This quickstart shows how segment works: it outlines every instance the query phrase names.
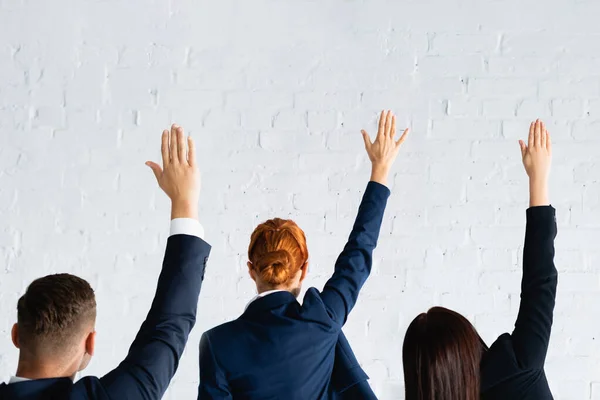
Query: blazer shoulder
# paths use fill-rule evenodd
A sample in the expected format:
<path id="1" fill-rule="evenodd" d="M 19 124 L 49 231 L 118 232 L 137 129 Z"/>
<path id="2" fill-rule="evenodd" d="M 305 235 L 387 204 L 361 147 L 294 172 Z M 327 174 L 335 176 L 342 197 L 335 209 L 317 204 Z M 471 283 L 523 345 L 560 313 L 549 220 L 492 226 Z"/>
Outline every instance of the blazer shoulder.
<path id="1" fill-rule="evenodd" d="M 315 287 L 310 287 L 305 293 L 302 304 L 300 308 L 300 312 L 303 318 L 322 325 L 328 329 L 332 329 L 335 328 L 332 317 L 329 313 L 325 305 L 321 296 L 321 292 Z M 335 330 L 338 331 L 337 327 Z"/>
<path id="2" fill-rule="evenodd" d="M 240 329 L 241 322 L 239 318 L 226 322 L 216 326 L 204 332 L 202 336 L 208 337 L 212 340 L 214 338 L 218 338 Z"/>
<path id="3" fill-rule="evenodd" d="M 104 386 L 99 378 L 95 376 L 85 376 L 74 383 L 71 394 L 71 398 L 80 399 L 108 400 L 112 400 L 105 390 Z"/>
<path id="4" fill-rule="evenodd" d="M 300 308 L 301 312 L 306 312 L 317 311 L 326 313 L 326 308 L 324 303 L 321 297 L 321 293 L 318 289 L 314 287 L 310 287 L 306 291 Z"/>

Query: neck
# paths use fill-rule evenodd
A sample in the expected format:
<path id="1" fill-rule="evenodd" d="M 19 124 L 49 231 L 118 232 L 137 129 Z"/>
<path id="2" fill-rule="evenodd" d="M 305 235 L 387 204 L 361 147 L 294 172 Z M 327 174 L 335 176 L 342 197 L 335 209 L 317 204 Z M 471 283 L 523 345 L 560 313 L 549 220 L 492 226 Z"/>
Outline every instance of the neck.
<path id="1" fill-rule="evenodd" d="M 265 292 L 277 290 L 290 291 L 286 288 L 280 287 L 275 287 L 271 288 L 267 287 L 257 287 L 257 290 L 258 294 L 261 294 Z"/>
<path id="2" fill-rule="evenodd" d="M 269 287 L 258 285 L 257 286 L 257 290 L 258 294 L 260 294 L 269 291 L 278 290 L 287 291 L 291 293 L 294 297 L 298 297 L 300 293 L 300 288 L 291 288 L 282 286 L 276 287 Z"/>
<path id="3" fill-rule="evenodd" d="M 53 363 L 48 363 L 41 361 L 30 362 L 27 360 L 21 360 L 20 358 L 15 376 L 30 379 L 66 378 L 75 379 L 77 369 L 72 367 L 58 366 Z"/>

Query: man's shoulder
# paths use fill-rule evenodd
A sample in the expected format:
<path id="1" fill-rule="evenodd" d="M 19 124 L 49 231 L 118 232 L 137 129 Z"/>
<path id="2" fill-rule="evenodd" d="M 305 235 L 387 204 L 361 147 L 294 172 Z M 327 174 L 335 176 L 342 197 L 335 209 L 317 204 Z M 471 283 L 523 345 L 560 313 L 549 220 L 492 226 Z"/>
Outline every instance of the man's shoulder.
<path id="1" fill-rule="evenodd" d="M 32 400 L 63 400 L 67 399 L 72 400 L 109 400 L 99 379 L 93 376 L 87 376 L 74 383 L 68 379 L 64 378 L 32 380 L 8 384 L 4 383 L 0 384 L 0 400 L 17 400 L 21 399 Z"/>
<path id="2" fill-rule="evenodd" d="M 101 381 L 98 377 L 94 376 L 85 376 L 77 381 L 73 386 L 73 391 L 74 395 L 73 399 L 88 399 L 109 400 L 110 398 L 106 393 Z"/>

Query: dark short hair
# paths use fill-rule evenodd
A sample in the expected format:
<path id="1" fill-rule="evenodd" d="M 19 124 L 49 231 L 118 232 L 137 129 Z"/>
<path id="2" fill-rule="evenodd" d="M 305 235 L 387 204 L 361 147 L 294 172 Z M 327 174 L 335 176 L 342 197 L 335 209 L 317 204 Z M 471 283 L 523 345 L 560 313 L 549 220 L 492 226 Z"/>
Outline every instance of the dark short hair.
<path id="1" fill-rule="evenodd" d="M 442 307 L 433 307 L 428 312 L 418 315 L 411 323 L 406 333 L 403 345 L 403 359 L 406 400 L 429 400 L 446 399 L 479 400 L 480 396 L 480 365 L 482 356 L 487 347 L 471 323 L 460 314 Z"/>
<path id="2" fill-rule="evenodd" d="M 34 353 L 50 351 L 55 352 L 62 352 L 73 346 L 89 325 L 94 323 L 96 316 L 96 304 L 94 291 L 86 280 L 70 274 L 63 273 L 50 275 L 34 280 L 28 287 L 25 294 L 20 298 L 17 304 L 19 341 L 20 347 Z"/>

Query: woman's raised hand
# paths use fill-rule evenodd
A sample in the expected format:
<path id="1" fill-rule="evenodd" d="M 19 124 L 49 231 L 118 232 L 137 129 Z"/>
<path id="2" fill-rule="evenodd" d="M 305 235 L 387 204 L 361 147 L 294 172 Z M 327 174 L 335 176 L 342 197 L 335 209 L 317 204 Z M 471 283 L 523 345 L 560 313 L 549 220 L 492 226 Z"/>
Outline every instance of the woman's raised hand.
<path id="1" fill-rule="evenodd" d="M 539 119 L 531 123 L 527 145 L 523 140 L 519 140 L 523 162 L 526 172 L 529 177 L 530 195 L 530 206 L 535 206 L 548 205 L 548 181 L 550 170 L 552 155 L 552 145 L 550 135 L 546 129 L 545 124 Z"/>
<path id="2" fill-rule="evenodd" d="M 386 185 L 387 183 L 387 177 L 393 163 L 396 158 L 400 148 L 407 136 L 409 129 L 405 129 L 401 137 L 395 141 L 396 127 L 396 118 L 390 110 L 384 111 L 381 114 L 379 121 L 378 133 L 374 142 L 371 142 L 369 135 L 365 130 L 361 131 L 365 143 L 365 147 L 372 164 L 372 169 L 371 180 Z"/>

